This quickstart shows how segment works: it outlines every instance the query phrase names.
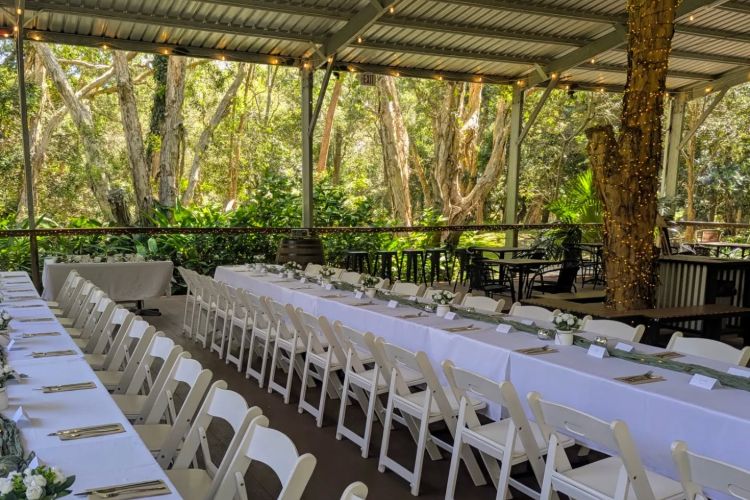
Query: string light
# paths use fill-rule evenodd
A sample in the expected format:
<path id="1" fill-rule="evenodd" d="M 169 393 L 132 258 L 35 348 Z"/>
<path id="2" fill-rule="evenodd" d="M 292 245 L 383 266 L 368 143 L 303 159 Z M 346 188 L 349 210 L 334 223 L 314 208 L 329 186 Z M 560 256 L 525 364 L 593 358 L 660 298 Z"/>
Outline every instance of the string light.
<path id="1" fill-rule="evenodd" d="M 165 48 L 161 50 L 161 53 L 164 55 L 169 55 L 170 52 L 169 49 Z"/>
<path id="2" fill-rule="evenodd" d="M 33 36 L 32 34 L 32 39 L 36 40 L 34 41 L 39 41 L 41 40 L 41 36 L 38 34 L 34 34 Z"/>
<path id="3" fill-rule="evenodd" d="M 360 36 L 358 36 L 357 39 L 357 43 L 361 44 L 363 42 L 363 38 Z"/>
<path id="4" fill-rule="evenodd" d="M 333 58 L 332 56 L 328 56 L 327 58 L 327 62 L 330 64 L 334 63 L 333 62 Z"/>
<path id="5" fill-rule="evenodd" d="M 591 58 L 590 61 L 591 64 L 595 64 L 596 60 L 595 58 Z"/>
<path id="6" fill-rule="evenodd" d="M 691 14 L 689 17 L 689 21 L 694 21 L 695 18 L 694 15 Z"/>
<path id="7" fill-rule="evenodd" d="M 17 8 L 16 11 L 17 15 L 21 15 L 23 14 L 23 10 L 21 8 Z"/>
<path id="8" fill-rule="evenodd" d="M 395 6 L 391 5 L 393 6 L 388 7 L 390 8 L 388 9 L 390 14 L 394 14 L 395 12 Z"/>
<path id="9" fill-rule="evenodd" d="M 110 47 L 106 44 L 104 44 L 100 47 L 104 50 L 108 50 L 109 48 Z"/>
<path id="10" fill-rule="evenodd" d="M 392 74 L 392 76 L 397 77 L 401 76 L 400 75 L 400 73 L 396 71 L 395 70 Z"/>
<path id="11" fill-rule="evenodd" d="M 552 80 L 556 80 L 558 78 L 558 74 L 556 72 L 552 72 L 554 73 L 551 73 L 550 77 Z"/>
<path id="12" fill-rule="evenodd" d="M 441 81 L 443 80 L 443 76 L 441 75 L 437 75 L 436 78 L 437 80 Z"/>
<path id="13" fill-rule="evenodd" d="M 524 87 L 526 83 L 525 80 L 518 80 L 516 83 L 518 87 Z"/>
<path id="14" fill-rule="evenodd" d="M 273 65 L 277 65 L 279 62 L 279 60 L 275 58 L 271 58 L 269 61 L 270 64 Z"/>

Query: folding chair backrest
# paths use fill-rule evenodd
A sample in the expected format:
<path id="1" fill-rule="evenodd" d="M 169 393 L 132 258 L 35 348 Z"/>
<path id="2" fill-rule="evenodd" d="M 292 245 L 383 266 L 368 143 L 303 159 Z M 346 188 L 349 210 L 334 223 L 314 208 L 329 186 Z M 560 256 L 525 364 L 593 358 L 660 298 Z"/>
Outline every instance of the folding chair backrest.
<path id="1" fill-rule="evenodd" d="M 745 500 L 750 500 L 750 471 L 741 469 L 736 466 L 693 453 L 688 450 L 686 443 L 679 441 L 672 443 L 672 455 L 678 470 L 679 478 L 688 500 L 693 500 L 697 497 L 702 498 L 709 498 L 704 489 L 719 491 L 733 497 Z"/>
<path id="2" fill-rule="evenodd" d="M 348 271 L 342 273 L 339 277 L 340 281 L 354 285 L 358 285 L 360 283 L 361 277 L 360 273 Z"/>
<path id="3" fill-rule="evenodd" d="M 413 283 L 403 282 L 397 282 L 390 288 L 390 292 L 398 295 L 409 296 L 416 296 L 418 297 L 424 295 L 425 285 L 418 285 Z"/>
<path id="4" fill-rule="evenodd" d="M 634 327 L 622 322 L 604 319 L 600 320 L 593 320 L 590 316 L 586 316 L 583 320 L 581 327 L 583 331 L 631 342 L 639 343 L 645 331 L 645 325 L 638 325 Z"/>
<path id="5" fill-rule="evenodd" d="M 329 345 L 329 349 L 333 349 L 333 353 L 341 364 L 346 360 L 346 351 L 334 329 L 334 325 L 324 316 L 321 315 L 318 319 L 319 330 L 323 335 Z"/>
<path id="6" fill-rule="evenodd" d="M 333 325 L 336 334 L 345 355 L 351 357 L 351 363 L 355 372 L 359 372 L 364 371 L 364 365 L 358 353 L 364 353 L 372 355 L 371 348 L 366 340 L 365 336 L 367 335 L 344 325 L 340 321 L 336 321 Z"/>
<path id="7" fill-rule="evenodd" d="M 59 291 L 54 299 L 58 304 L 58 306 L 62 309 L 64 300 L 69 297 L 72 292 L 74 291 L 75 287 L 78 283 L 75 278 L 79 277 L 77 271 L 71 270 L 68 274 Z"/>
<path id="8" fill-rule="evenodd" d="M 84 349 L 85 352 L 92 352 L 100 340 L 103 333 L 107 325 L 111 320 L 114 312 L 117 306 L 111 299 L 104 297 L 99 302 L 84 326 L 83 331 L 83 337 L 89 339 Z"/>
<path id="9" fill-rule="evenodd" d="M 585 413 L 563 405 L 543 400 L 538 393 L 533 392 L 528 395 L 529 404 L 537 422 L 546 434 L 560 432 L 575 439 L 580 442 L 593 443 L 604 449 L 613 451 L 622 461 L 623 466 L 618 481 L 618 490 L 615 494 L 615 498 L 626 498 L 628 489 L 632 487 L 636 498 L 640 500 L 654 500 L 654 494 L 646 475 L 639 455 L 632 440 L 627 426 L 623 421 L 617 420 L 607 422 Z M 548 460 L 556 458 L 548 457 Z"/>
<path id="10" fill-rule="evenodd" d="M 167 463 L 173 459 L 181 442 L 187 433 L 199 406 L 209 387 L 212 377 L 212 371 L 203 368 L 199 362 L 188 357 L 188 353 L 183 352 L 171 369 L 168 377 L 148 411 L 144 411 L 137 419 L 135 423 L 148 424 L 159 424 L 163 419 L 172 426 L 166 440 L 161 444 L 158 461 Z M 174 393 L 185 385 L 189 387 L 178 410 L 175 406 Z"/>
<path id="11" fill-rule="evenodd" d="M 266 312 L 271 319 L 273 327 L 276 331 L 278 336 L 283 339 L 290 339 L 293 337 L 295 330 L 290 318 L 284 305 L 267 297 L 265 297 Z"/>
<path id="12" fill-rule="evenodd" d="M 322 354 L 326 352 L 320 339 L 326 337 L 322 331 L 319 318 L 307 313 L 301 308 L 294 309 L 292 305 L 287 305 L 288 308 L 292 308 L 293 312 L 290 312 L 290 316 L 295 323 L 295 327 L 300 334 L 303 344 L 311 351 L 316 354 Z"/>
<path id="13" fill-rule="evenodd" d="M 116 305 L 109 319 L 104 326 L 103 330 L 91 352 L 96 354 L 107 353 L 103 366 L 106 367 L 110 364 L 125 337 L 130 325 L 136 318 L 135 314 L 119 306 Z"/>
<path id="14" fill-rule="evenodd" d="M 340 500 L 365 500 L 368 494 L 368 487 L 363 483 L 358 481 L 353 483 L 352 483 L 345 489 L 340 498 Z"/>
<path id="15" fill-rule="evenodd" d="M 109 352 L 105 362 L 105 370 L 120 370 L 123 364 L 128 364 L 132 358 L 141 359 L 149 346 L 152 338 L 156 332 L 155 328 L 140 318 L 135 318 L 130 324 L 117 346 L 113 345 L 111 351 L 114 351 L 110 359 Z"/>
<path id="16" fill-rule="evenodd" d="M 750 346 L 747 346 L 740 350 L 722 342 L 716 340 L 701 338 L 685 338 L 681 332 L 674 332 L 670 340 L 666 349 L 688 355 L 698 356 L 741 366 L 746 366 L 750 358 Z"/>
<path id="17" fill-rule="evenodd" d="M 559 315 L 562 312 L 558 309 L 551 311 L 542 307 L 530 305 L 523 305 L 517 302 L 512 305 L 508 314 L 511 316 L 520 317 L 539 321 L 552 322 L 555 316 Z"/>
<path id="18" fill-rule="evenodd" d="M 86 334 L 84 327 L 87 322 L 96 311 L 96 307 L 100 300 L 106 296 L 103 291 L 95 287 L 91 292 L 82 306 L 74 322 L 73 327 L 81 329 Z"/>
<path id="19" fill-rule="evenodd" d="M 502 299 L 497 300 L 484 296 L 476 296 L 468 294 L 464 296 L 461 306 L 470 307 L 481 311 L 494 312 L 501 312 L 504 305 L 504 300 Z"/>
<path id="20" fill-rule="evenodd" d="M 243 499 L 247 498 L 244 477 L 251 462 L 256 461 L 266 464 L 274 471 L 281 483 L 282 489 L 277 498 L 281 500 L 296 500 L 300 499 L 316 465 L 316 458 L 310 454 L 299 455 L 292 441 L 284 434 L 277 430 L 268 428 L 268 418 L 262 415 L 253 419 L 239 446 L 238 450 L 228 469 L 216 496 L 218 498 L 232 498 L 236 495 Z"/>
<path id="21" fill-rule="evenodd" d="M 187 434 L 181 448 L 174 461 L 172 469 L 188 469 L 200 452 L 205 470 L 212 479 L 212 484 L 208 498 L 217 498 L 215 494 L 242 439 L 252 419 L 262 414 L 261 410 L 257 407 L 248 408 L 246 401 L 240 394 L 226 389 L 226 382 L 218 381 L 212 385 L 208 395 L 204 401 L 193 424 Z M 234 433 L 218 466 L 214 462 L 211 456 L 207 437 L 210 424 L 215 417 L 229 424 Z"/>
<path id="22" fill-rule="evenodd" d="M 89 297 L 96 288 L 92 282 L 88 281 L 84 281 L 72 303 L 69 312 L 65 316 L 76 321 L 77 321 L 79 315 L 84 306 L 87 302 Z"/>
<path id="23" fill-rule="evenodd" d="M 183 350 L 181 346 L 176 345 L 171 338 L 163 336 L 163 332 L 157 332 L 144 356 L 137 364 L 134 370 L 126 370 L 120 382 L 114 392 L 121 394 L 144 394 L 155 397 Z M 154 378 L 154 373 L 156 359 L 161 361 L 156 378 Z M 153 404 L 152 398 L 148 398 L 146 403 Z M 128 367 L 132 366 L 132 362 Z"/>
<path id="24" fill-rule="evenodd" d="M 56 298 L 60 308 L 66 317 L 69 312 L 75 299 L 78 295 L 85 281 L 77 272 L 73 271 L 69 274 L 70 282 L 67 289 L 63 288 Z"/>

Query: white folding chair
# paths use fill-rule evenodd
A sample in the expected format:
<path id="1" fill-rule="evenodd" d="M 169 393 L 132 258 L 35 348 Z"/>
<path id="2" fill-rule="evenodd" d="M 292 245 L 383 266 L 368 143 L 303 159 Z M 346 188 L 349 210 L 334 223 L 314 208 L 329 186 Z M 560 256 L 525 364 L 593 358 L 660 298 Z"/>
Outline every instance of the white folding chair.
<path id="1" fill-rule="evenodd" d="M 263 414 L 258 407 L 249 408 L 244 398 L 236 392 L 226 390 L 226 383 L 218 380 L 212 386 L 171 467 L 166 473 L 182 498 L 188 500 L 211 500 L 219 498 L 216 493 L 227 470 L 252 419 Z M 211 454 L 211 448 L 208 438 L 210 425 L 214 419 L 219 419 L 229 424 L 234 434 L 227 446 L 224 454 L 217 467 Z M 203 468 L 191 467 L 191 464 L 197 463 L 199 457 Z M 169 461 L 165 458 L 158 461 L 165 468 Z"/>
<path id="2" fill-rule="evenodd" d="M 376 338 L 376 351 L 381 353 L 390 367 L 389 393 L 378 467 L 381 472 L 388 468 L 409 482 L 412 495 L 418 496 L 420 486 L 425 450 L 432 460 L 441 459 L 439 447 L 449 452 L 453 452 L 453 443 L 442 440 L 430 432 L 430 425 L 442 422 L 448 429 L 452 438 L 456 429 L 456 420 L 459 410 L 458 402 L 450 389 L 448 391 L 440 384 L 432 366 L 424 352 L 413 353 L 398 346 L 384 342 L 383 338 Z M 412 469 L 408 469 L 388 456 L 392 423 L 396 412 L 400 412 L 417 445 L 415 461 Z M 475 484 L 484 484 L 483 476 L 475 459 L 468 448 L 464 447 L 460 453 L 470 471 Z M 404 374 L 406 370 L 416 373 L 427 383 L 425 388 L 417 388 L 413 391 L 408 385 Z M 486 403 L 472 398 L 469 403 L 476 410 L 484 408 Z"/>
<path id="3" fill-rule="evenodd" d="M 199 294 L 197 298 L 196 319 L 194 321 L 195 325 L 193 339 L 205 348 L 207 347 L 209 335 L 211 334 L 212 319 L 216 311 L 219 292 L 217 284 L 212 278 L 201 275 L 197 275 L 200 288 Z"/>
<path id="4" fill-rule="evenodd" d="M 102 370 L 95 370 L 96 375 L 108 390 L 113 391 L 122 383 L 128 385 L 132 376 L 137 368 L 138 364 L 144 357 L 156 333 L 155 328 L 142 320 L 138 319 L 131 322 L 125 334 L 113 355 L 106 360 Z M 160 331 L 159 335 L 163 335 Z"/>
<path id="5" fill-rule="evenodd" d="M 251 377 L 255 378 L 258 382 L 259 387 L 263 388 L 266 375 L 266 369 L 270 354 L 276 339 L 276 329 L 272 317 L 269 316 L 263 303 L 264 297 L 259 297 L 255 295 L 249 295 L 248 298 L 252 306 L 253 312 L 252 328 L 248 350 L 248 359 L 245 376 L 249 379 Z M 260 359 L 260 369 L 256 370 L 253 366 L 253 358 L 256 353 L 257 349 Z"/>
<path id="6" fill-rule="evenodd" d="M 528 394 L 528 401 L 537 422 L 545 434 L 549 435 L 548 453 L 540 499 L 549 500 L 554 492 L 560 492 L 572 498 L 624 500 L 633 498 L 639 500 L 660 500 L 684 498 L 680 483 L 666 477 L 645 469 L 625 423 L 619 420 L 607 422 L 569 407 L 543 400 L 537 392 Z M 573 469 L 561 445 L 561 434 L 572 434 L 577 440 L 595 444 L 617 454 Z"/>
<path id="7" fill-rule="evenodd" d="M 301 309 L 296 309 L 297 314 L 291 319 L 300 323 L 296 326 L 299 331 L 303 332 L 302 339 L 306 346 L 306 350 L 300 395 L 298 405 L 298 412 L 307 411 L 316 418 L 316 426 L 322 427 L 327 396 L 334 398 L 339 398 L 341 394 L 341 385 L 335 373 L 344 369 L 345 356 L 335 335 L 331 323 L 323 316 L 318 318 L 305 312 Z M 306 394 L 310 378 L 315 378 L 321 381 L 320 395 L 317 407 L 306 401 Z"/>
<path id="8" fill-rule="evenodd" d="M 456 367 L 451 360 L 445 360 L 442 365 L 455 399 L 460 402 L 456 434 L 446 490 L 446 499 L 453 499 L 455 491 L 460 458 L 457 452 L 465 445 L 477 449 L 497 490 L 496 499 L 503 500 L 509 493 L 508 487 L 512 486 L 532 498 L 538 498 L 539 492 L 511 477 L 512 466 L 528 462 L 540 486 L 543 479 L 544 464 L 541 457 L 546 453 L 547 444 L 545 436 L 537 424 L 529 422 L 513 385 L 508 381 L 499 382 L 488 379 L 470 371 Z M 467 404 L 474 397 L 496 404 L 502 411 L 504 418 L 484 424 L 480 422 L 473 405 Z M 567 447 L 574 445 L 573 439 L 566 439 L 560 446 Z M 503 464 L 500 468 L 497 463 L 498 459 Z"/>
<path id="9" fill-rule="evenodd" d="M 80 277 L 76 270 L 71 270 L 68 274 L 64 282 L 54 300 L 46 301 L 47 306 L 57 315 L 61 315 L 66 302 L 74 291 L 78 283 L 75 278 Z"/>
<path id="10" fill-rule="evenodd" d="M 667 346 L 667 350 L 677 352 L 682 354 L 702 357 L 724 362 L 745 367 L 750 359 L 750 346 L 747 346 L 740 350 L 722 342 L 710 339 L 684 337 L 682 332 L 674 332 Z"/>
<path id="11" fill-rule="evenodd" d="M 237 371 L 241 372 L 243 366 L 246 343 L 249 339 L 250 332 L 252 328 L 254 313 L 252 304 L 249 297 L 249 293 L 242 289 L 237 288 L 232 290 L 234 291 L 234 303 L 230 317 L 226 339 L 226 364 L 233 364 L 237 366 Z M 237 354 L 233 354 L 236 348 Z"/>
<path id="12" fill-rule="evenodd" d="M 89 318 L 95 313 L 97 305 L 101 299 L 105 297 L 104 292 L 97 287 L 93 287 L 90 293 L 81 307 L 73 322 L 73 327 L 68 329 L 68 333 L 73 337 L 81 338 L 84 334 L 83 328 Z"/>
<path id="13" fill-rule="evenodd" d="M 397 295 L 406 296 L 410 296 L 419 297 L 424 295 L 425 288 L 425 284 L 418 285 L 413 283 L 396 281 L 393 285 L 390 290 L 390 292 Z"/>
<path id="14" fill-rule="evenodd" d="M 155 402 L 143 404 L 149 411 L 144 411 L 136 418 L 134 427 L 141 439 L 148 448 L 160 461 L 171 460 L 177 452 L 186 434 L 199 406 L 209 387 L 213 373 L 207 369 L 203 369 L 199 362 L 188 357 L 181 356 L 173 366 L 159 392 L 153 391 Z M 188 391 L 180 398 L 181 402 L 178 408 L 174 395 L 178 390 L 183 391 L 186 386 Z"/>
<path id="15" fill-rule="evenodd" d="M 185 305 L 182 324 L 182 334 L 191 337 L 193 334 L 193 326 L 194 312 L 197 301 L 197 296 L 198 290 L 197 283 L 194 276 L 194 272 L 182 266 L 177 267 L 179 273 L 186 285 Z"/>
<path id="16" fill-rule="evenodd" d="M 281 491 L 277 497 L 278 500 L 299 500 L 302 496 L 315 467 L 317 459 L 310 453 L 299 455 L 293 443 L 286 435 L 277 430 L 268 428 L 268 417 L 261 415 L 253 419 L 246 432 L 216 494 L 217 499 L 239 498 L 243 500 L 248 500 L 244 477 L 252 461 L 260 462 L 270 467 L 275 473 L 281 484 Z"/>
<path id="17" fill-rule="evenodd" d="M 84 280 L 82 286 L 78 289 L 77 294 L 73 299 L 68 312 L 65 316 L 58 317 L 58 320 L 63 327 L 67 329 L 70 334 L 75 335 L 77 330 L 74 325 L 77 321 L 82 309 L 84 308 L 90 296 L 96 289 L 95 285 L 91 281 Z"/>
<path id="18" fill-rule="evenodd" d="M 562 313 L 558 308 L 552 311 L 542 307 L 530 305 L 523 305 L 519 302 L 515 302 L 511 307 L 508 316 L 547 322 L 552 322 L 556 316 Z"/>
<path id="19" fill-rule="evenodd" d="M 223 359 L 226 340 L 226 335 L 229 328 L 229 324 L 234 313 L 233 308 L 235 303 L 234 296 L 234 289 L 223 283 L 215 282 L 216 294 L 216 305 L 210 341 L 209 352 L 218 352 L 219 359 Z M 219 320 L 221 320 L 221 328 L 218 327 Z"/>
<path id="20" fill-rule="evenodd" d="M 348 271 L 341 273 L 338 279 L 343 282 L 356 286 L 360 283 L 361 277 L 360 273 Z"/>
<path id="21" fill-rule="evenodd" d="M 585 316 L 581 324 L 581 330 L 603 336 L 635 343 L 639 343 L 645 331 L 645 326 L 641 324 L 634 327 L 622 322 L 603 319 L 599 320 L 595 320 L 590 316 Z"/>
<path id="22" fill-rule="evenodd" d="M 362 333 L 345 326 L 337 321 L 334 325 L 334 331 L 346 355 L 345 373 L 336 434 L 337 440 L 345 437 L 360 446 L 363 458 L 367 459 L 372 432 L 372 427 L 375 416 L 382 420 L 384 412 L 378 396 L 387 392 L 389 387 L 390 369 L 388 374 L 382 374 L 384 361 L 373 351 L 375 338 L 371 332 Z M 346 426 L 345 418 L 350 394 L 350 389 L 353 396 L 364 412 L 366 416 L 364 434 L 360 435 Z M 420 374 L 408 369 L 404 375 L 406 385 L 411 386 L 425 382 Z M 374 366 L 370 368 L 365 367 L 366 359 L 375 361 Z"/>
<path id="23" fill-rule="evenodd" d="M 85 281 L 74 269 L 67 276 L 63 286 L 55 299 L 54 305 L 50 306 L 55 315 L 64 317 L 68 313 L 74 299 L 78 294 L 81 287 Z"/>
<path id="24" fill-rule="evenodd" d="M 486 296 L 478 296 L 467 294 L 463 298 L 461 305 L 463 307 L 470 307 L 480 311 L 493 313 L 494 312 L 502 312 L 505 303 L 503 299 L 496 300 Z"/>
<path id="25" fill-rule="evenodd" d="M 132 375 L 126 370 L 112 397 L 125 416 L 129 419 L 134 420 L 141 414 L 149 411 L 162 387 L 165 384 L 171 370 L 180 357 L 190 358 L 190 353 L 182 353 L 182 347 L 175 344 L 173 340 L 168 337 L 155 335 L 152 340 L 151 344 L 143 357 L 136 367 Z M 157 373 L 153 373 L 157 366 L 157 359 L 161 362 Z"/>
<path id="26" fill-rule="evenodd" d="M 97 326 L 104 326 L 101 321 L 102 316 L 108 317 L 116 306 L 115 303 L 100 291 L 101 294 L 93 309 L 91 310 L 80 331 L 80 336 L 76 337 L 72 335 L 74 343 L 82 349 L 90 343 L 92 336 L 97 336 L 102 330 L 97 330 Z"/>
<path id="27" fill-rule="evenodd" d="M 672 445 L 672 455 L 678 471 L 680 481 L 687 500 L 693 500 L 697 498 L 704 500 L 711 497 L 703 490 L 705 489 L 721 492 L 728 497 L 733 497 L 743 500 L 750 500 L 750 471 L 739 468 L 733 465 L 696 454 L 688 450 L 686 443 L 676 440 Z"/>
<path id="28" fill-rule="evenodd" d="M 283 305 L 266 297 L 264 302 L 267 314 L 272 317 L 276 332 L 276 336 L 269 373 L 268 393 L 275 391 L 283 396 L 284 403 L 288 404 L 290 400 L 293 377 L 294 372 L 297 371 L 299 377 L 302 378 L 302 372 L 300 360 L 304 358 L 307 348 L 302 339 L 303 335 L 296 327 L 291 317 L 297 313 L 291 304 Z M 275 373 L 278 365 L 289 367 L 284 385 L 275 382 Z"/>
<path id="29" fill-rule="evenodd" d="M 368 494 L 368 488 L 364 483 L 357 481 L 358 482 L 351 483 L 343 492 L 339 500 L 365 500 Z"/>
<path id="30" fill-rule="evenodd" d="M 111 315 L 108 319 L 99 320 L 106 322 L 98 338 L 91 338 L 89 342 L 94 344 L 91 348 L 87 343 L 84 356 L 85 361 L 95 370 L 104 370 L 112 361 L 116 353 L 119 353 L 119 347 L 122 343 L 131 324 L 136 318 L 135 314 L 119 306 L 116 305 Z"/>

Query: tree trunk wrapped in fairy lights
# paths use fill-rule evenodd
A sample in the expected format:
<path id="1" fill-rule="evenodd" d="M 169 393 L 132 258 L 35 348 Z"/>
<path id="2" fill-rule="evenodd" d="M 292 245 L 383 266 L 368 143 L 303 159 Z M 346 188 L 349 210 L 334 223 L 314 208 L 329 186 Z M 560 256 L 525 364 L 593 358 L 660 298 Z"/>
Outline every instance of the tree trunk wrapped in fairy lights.
<path id="1" fill-rule="evenodd" d="M 654 244 L 654 233 L 657 211 L 657 195 L 659 172 L 662 161 L 662 118 L 668 61 L 678 0 L 628 0 L 629 27 L 627 82 L 624 95 L 620 132 L 616 135 L 611 124 L 587 129 L 589 156 L 604 209 L 604 243 L 603 256 L 607 279 L 607 307 L 622 311 L 653 307 L 655 294 L 657 249 Z"/>

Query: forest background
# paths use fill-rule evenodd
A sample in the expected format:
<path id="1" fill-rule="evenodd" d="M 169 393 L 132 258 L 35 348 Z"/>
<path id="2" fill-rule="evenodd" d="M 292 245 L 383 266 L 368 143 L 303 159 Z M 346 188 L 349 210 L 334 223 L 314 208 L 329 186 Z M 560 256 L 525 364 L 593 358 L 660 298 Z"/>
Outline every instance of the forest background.
<path id="1" fill-rule="evenodd" d="M 293 227 L 301 224 L 299 71 L 295 68 L 164 56 L 27 42 L 27 86 L 38 227 L 166 226 L 173 227 Z M 315 178 L 315 225 L 341 227 L 501 223 L 503 217 L 511 90 L 508 86 L 377 76 L 374 85 L 363 85 L 357 73 L 336 73 L 328 90 L 314 140 Z M 586 151 L 585 128 L 604 123 L 618 124 L 621 95 L 561 88 L 553 91 L 523 143 L 518 215 L 519 223 L 602 221 Z M 750 196 L 746 188 L 750 174 L 750 84 L 732 88 L 681 152 L 677 197 L 662 201 L 663 210 L 676 219 L 745 223 L 750 213 Z M 244 262 L 259 252 L 271 258 L 281 235 L 171 235 L 150 238 L 127 236 L 47 237 L 40 240 L 42 256 L 72 253 L 108 254 L 135 251 L 207 272 L 220 263 Z M 14 45 L 0 41 L 0 176 L 0 228 L 22 228 L 27 224 Z M 346 249 L 395 249 L 442 244 L 441 235 L 414 233 L 364 235 L 339 233 L 323 237 L 327 259 L 337 263 Z M 0 268 L 28 267 L 28 239 L 8 238 L 0 242 Z M 445 236 L 451 245 L 503 244 L 503 234 L 469 232 Z M 709 97 L 689 102 L 685 128 L 689 130 L 709 103 Z M 526 99 L 529 114 L 543 91 L 532 90 Z"/>

